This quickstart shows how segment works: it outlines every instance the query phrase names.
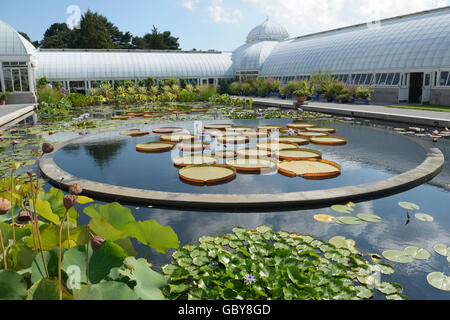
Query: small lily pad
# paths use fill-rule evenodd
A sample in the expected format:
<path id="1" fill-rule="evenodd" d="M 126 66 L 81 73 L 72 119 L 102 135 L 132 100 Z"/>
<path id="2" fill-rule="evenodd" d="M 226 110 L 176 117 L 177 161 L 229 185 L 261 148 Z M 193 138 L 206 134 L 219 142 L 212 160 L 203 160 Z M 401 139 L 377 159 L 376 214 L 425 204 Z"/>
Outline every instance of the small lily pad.
<path id="1" fill-rule="evenodd" d="M 426 260 L 430 258 L 431 254 L 425 249 L 412 246 L 410 247 L 408 247 L 403 251 L 413 258 L 419 260 Z"/>
<path id="2" fill-rule="evenodd" d="M 333 244 L 336 248 L 342 248 L 350 250 L 353 253 L 358 253 L 358 251 L 355 247 L 355 241 L 351 239 L 347 239 L 343 236 L 338 236 L 331 238 L 329 241 L 329 243 Z"/>
<path id="3" fill-rule="evenodd" d="M 386 250 L 388 251 L 384 251 L 382 254 L 385 258 L 391 261 L 399 263 L 408 263 L 413 261 L 413 257 L 412 257 L 404 251 L 398 250 Z"/>
<path id="4" fill-rule="evenodd" d="M 334 222 L 336 218 L 334 216 L 322 214 L 319 214 L 314 216 L 314 219 L 320 222 L 329 223 Z"/>
<path id="5" fill-rule="evenodd" d="M 413 203 L 409 202 L 399 202 L 398 205 L 403 208 L 409 210 L 420 210 L 420 207 L 417 205 Z"/>
<path id="6" fill-rule="evenodd" d="M 332 208 L 331 209 L 337 212 L 342 213 L 351 213 L 355 210 L 350 206 L 346 205 L 334 205 L 330 207 Z"/>
<path id="7" fill-rule="evenodd" d="M 427 280 L 430 285 L 440 290 L 446 291 L 450 291 L 450 277 L 445 275 L 441 272 L 434 272 L 427 275 Z"/>
<path id="8" fill-rule="evenodd" d="M 450 256 L 450 247 L 446 247 L 448 246 L 444 244 L 438 244 L 433 247 L 433 248 L 435 252 L 443 256 Z"/>
<path id="9" fill-rule="evenodd" d="M 358 218 L 364 221 L 369 222 L 379 222 L 383 219 L 382 218 L 373 214 L 369 214 L 361 213 L 357 215 Z"/>
<path id="10" fill-rule="evenodd" d="M 356 217 L 351 217 L 343 216 L 345 217 L 340 217 L 336 218 L 336 222 L 340 224 L 347 225 L 359 225 L 363 224 L 363 221 L 360 219 Z"/>
<path id="11" fill-rule="evenodd" d="M 422 213 L 417 213 L 419 214 L 415 214 L 415 217 L 419 220 L 426 222 L 433 222 L 434 220 L 434 218 L 430 215 Z"/>

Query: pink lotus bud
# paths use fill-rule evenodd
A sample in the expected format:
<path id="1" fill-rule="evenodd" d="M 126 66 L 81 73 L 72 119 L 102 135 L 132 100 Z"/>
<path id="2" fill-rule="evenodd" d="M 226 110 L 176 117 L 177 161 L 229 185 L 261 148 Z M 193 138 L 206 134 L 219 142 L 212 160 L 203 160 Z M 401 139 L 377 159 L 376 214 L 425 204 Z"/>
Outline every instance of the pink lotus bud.
<path id="1" fill-rule="evenodd" d="M 91 246 L 94 251 L 101 247 L 106 240 L 103 238 L 99 236 L 92 236 L 91 239 Z"/>
<path id="2" fill-rule="evenodd" d="M 69 189 L 69 193 L 73 195 L 79 195 L 81 194 L 83 190 L 81 186 L 75 183 L 71 185 L 70 185 Z"/>
<path id="3" fill-rule="evenodd" d="M 18 218 L 16 219 L 20 222 L 26 222 L 31 221 L 31 215 L 29 211 L 25 210 L 24 210 L 20 212 Z"/>
<path id="4" fill-rule="evenodd" d="M 0 215 L 4 215 L 8 213 L 8 212 L 11 208 L 11 202 L 9 200 L 2 198 L 0 198 Z"/>
<path id="5" fill-rule="evenodd" d="M 73 207 L 76 202 L 77 198 L 75 195 L 65 195 L 63 198 L 64 207 L 68 210 L 72 207 Z"/>
<path id="6" fill-rule="evenodd" d="M 48 143 L 44 143 L 42 146 L 42 149 L 43 153 L 47 154 L 53 152 L 54 148 L 53 145 L 52 145 Z"/>

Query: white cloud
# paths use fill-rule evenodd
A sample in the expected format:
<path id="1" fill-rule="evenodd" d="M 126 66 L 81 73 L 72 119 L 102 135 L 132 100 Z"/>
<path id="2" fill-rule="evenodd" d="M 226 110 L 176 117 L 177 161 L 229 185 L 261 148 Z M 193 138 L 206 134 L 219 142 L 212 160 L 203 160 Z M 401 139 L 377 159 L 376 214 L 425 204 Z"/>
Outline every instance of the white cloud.
<path id="1" fill-rule="evenodd" d="M 183 1 L 183 7 L 184 7 L 189 10 L 192 11 L 194 10 L 194 5 L 193 1 Z"/>
<path id="2" fill-rule="evenodd" d="M 240 19 L 243 15 L 241 11 L 237 9 L 233 10 L 234 11 L 229 11 L 223 7 L 222 2 L 223 4 L 223 0 L 213 0 L 211 5 L 207 8 L 211 18 L 212 18 L 214 22 L 219 23 L 234 24 L 238 23 Z"/>
<path id="3" fill-rule="evenodd" d="M 327 1 L 305 0 L 244 0 L 252 5 L 265 15 L 269 15 L 274 20 L 287 27 L 292 36 L 296 36 L 314 32 L 323 31 L 351 25 L 361 23 L 367 22 L 425 10 L 445 6 L 447 5 L 447 1 L 443 0 L 367 0 L 363 1 L 345 0 L 331 0 Z"/>

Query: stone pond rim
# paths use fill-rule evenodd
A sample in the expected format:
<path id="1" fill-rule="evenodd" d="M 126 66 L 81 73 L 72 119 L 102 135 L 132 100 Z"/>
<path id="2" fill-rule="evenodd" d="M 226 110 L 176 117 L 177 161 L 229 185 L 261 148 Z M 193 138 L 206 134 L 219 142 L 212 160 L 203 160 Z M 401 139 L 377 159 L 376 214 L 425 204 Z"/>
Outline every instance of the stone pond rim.
<path id="1" fill-rule="evenodd" d="M 426 158 L 419 166 L 406 172 L 381 180 L 366 184 L 321 190 L 294 192 L 275 194 L 246 194 L 242 195 L 224 194 L 203 194 L 177 193 L 124 187 L 101 183 L 76 177 L 58 167 L 54 161 L 53 156 L 57 150 L 82 138 L 76 138 L 59 145 L 53 153 L 45 155 L 39 162 L 41 172 L 50 184 L 67 191 L 71 184 L 76 183 L 82 186 L 84 195 L 100 200 L 106 200 L 145 206 L 157 206 L 184 209 L 193 209 L 207 211 L 213 210 L 222 211 L 279 210 L 320 207 L 341 203 L 366 201 L 384 197 L 412 189 L 431 180 L 442 171 L 445 159 L 441 151 L 430 143 L 419 139 L 413 139 L 418 145 L 426 150 Z"/>

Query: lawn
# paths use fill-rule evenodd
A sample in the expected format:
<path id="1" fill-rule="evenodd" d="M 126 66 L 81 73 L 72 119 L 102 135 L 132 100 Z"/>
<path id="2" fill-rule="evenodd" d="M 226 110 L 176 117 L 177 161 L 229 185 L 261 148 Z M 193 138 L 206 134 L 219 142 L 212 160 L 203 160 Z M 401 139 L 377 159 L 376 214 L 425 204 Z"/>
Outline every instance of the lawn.
<path id="1" fill-rule="evenodd" d="M 411 109 L 422 110 L 433 111 L 446 112 L 450 112 L 450 106 L 429 105 L 424 104 L 426 105 L 416 105 L 412 106 L 404 105 L 393 105 L 387 106 L 385 107 L 394 108 Z"/>

